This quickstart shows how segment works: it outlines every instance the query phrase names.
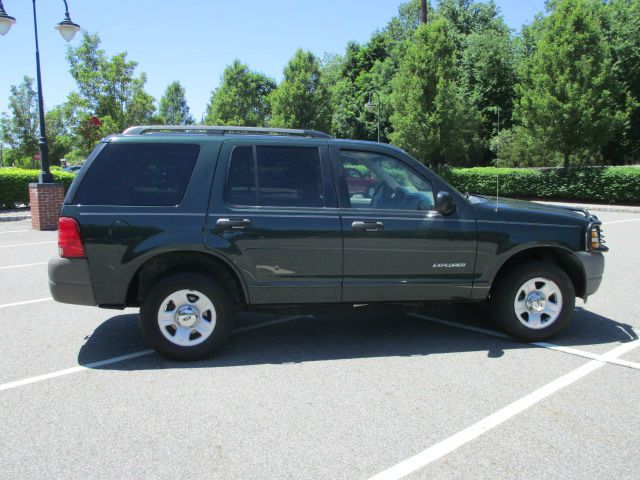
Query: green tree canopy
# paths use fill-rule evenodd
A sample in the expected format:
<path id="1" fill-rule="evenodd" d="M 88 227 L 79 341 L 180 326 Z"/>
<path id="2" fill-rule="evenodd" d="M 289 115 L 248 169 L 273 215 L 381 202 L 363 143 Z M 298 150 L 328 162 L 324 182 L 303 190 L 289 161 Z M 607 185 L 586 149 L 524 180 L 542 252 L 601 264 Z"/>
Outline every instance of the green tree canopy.
<path id="1" fill-rule="evenodd" d="M 610 39 L 613 48 L 614 72 L 618 81 L 626 86 L 626 90 L 632 98 L 632 107 L 630 115 L 630 124 L 624 135 L 617 138 L 617 145 L 611 145 L 610 149 L 622 151 L 622 156 L 626 156 L 628 161 L 640 161 L 640 7 L 640 2 L 636 0 L 611 0 L 608 4 L 606 9 L 609 13 L 608 24 Z M 618 109 L 626 109 L 626 96 L 622 95 L 618 102 Z M 619 157 L 616 153 L 612 151 L 612 155 Z"/>
<path id="2" fill-rule="evenodd" d="M 394 110 L 391 120 L 394 130 L 390 137 L 393 142 L 422 161 L 433 165 L 444 164 L 467 164 L 470 160 L 469 156 L 477 142 L 477 128 L 479 124 L 479 116 L 456 81 L 459 75 L 456 59 L 456 44 L 451 24 L 446 19 L 439 17 L 427 24 L 419 27 L 405 54 L 398 73 L 393 80 L 394 88 L 392 99 Z"/>
<path id="3" fill-rule="evenodd" d="M 482 125 L 479 133 L 486 147 L 498 131 L 498 116 L 500 120 L 500 129 L 510 128 L 515 94 L 514 86 L 517 80 L 515 64 L 515 55 L 513 41 L 507 29 L 503 30 L 475 32 L 468 35 L 465 41 L 466 47 L 462 55 L 461 68 L 461 82 L 463 87 L 482 117 Z M 476 160 L 488 163 L 489 159 L 487 148 L 483 157 Z"/>
<path id="4" fill-rule="evenodd" d="M 39 125 L 38 114 L 38 105 L 37 94 L 33 87 L 34 81 L 31 77 L 25 76 L 21 84 L 17 86 L 14 85 L 10 87 L 9 105 L 10 115 L 4 114 L 0 121 L 2 125 L 2 141 L 10 146 L 14 157 L 27 157 L 31 158 L 38 150 Z"/>
<path id="5" fill-rule="evenodd" d="M 225 68 L 220 86 L 212 94 L 211 100 L 207 107 L 206 123 L 212 125 L 267 126 L 270 115 L 270 106 L 267 97 L 276 87 L 275 81 L 261 73 L 252 71 L 247 66 L 236 59 L 232 64 Z"/>
<path id="6" fill-rule="evenodd" d="M 104 50 L 100 49 L 101 41 L 98 35 L 84 32 L 79 46 L 75 48 L 68 47 L 67 54 L 71 74 L 78 86 L 78 93 L 84 104 L 88 114 L 99 118 L 104 126 L 102 134 L 115 133 L 107 130 L 105 126 L 121 131 L 133 125 L 142 125 L 151 123 L 155 120 L 154 116 L 155 112 L 154 98 L 145 91 L 146 75 L 142 73 L 136 77 L 135 72 L 137 62 L 127 60 L 127 53 L 123 52 L 108 58 Z"/>
<path id="7" fill-rule="evenodd" d="M 622 94 L 623 87 L 614 75 L 610 47 L 605 40 L 597 3 L 589 0 L 561 0 L 552 4 L 552 11 L 544 21 L 544 26 L 533 53 L 525 65 L 524 78 L 518 86 L 520 97 L 516 103 L 514 115 L 532 137 L 552 150 L 562 154 L 564 166 L 568 168 L 571 155 L 579 152 L 588 155 L 596 155 L 624 127 L 629 115 L 627 107 L 623 109 L 616 108 L 616 101 Z"/>
<path id="8" fill-rule="evenodd" d="M 322 80 L 319 60 L 310 52 L 299 49 L 284 69 L 284 79 L 278 87 L 270 96 L 270 101 L 272 109 L 271 125 L 276 127 L 314 129 L 325 131 L 329 131 L 331 122 L 330 99 L 329 92 Z"/>
<path id="9" fill-rule="evenodd" d="M 187 104 L 185 91 L 180 82 L 175 81 L 168 85 L 161 99 L 159 113 L 163 122 L 170 125 L 190 125 L 194 123 L 194 119 L 190 113 L 190 110 Z"/>

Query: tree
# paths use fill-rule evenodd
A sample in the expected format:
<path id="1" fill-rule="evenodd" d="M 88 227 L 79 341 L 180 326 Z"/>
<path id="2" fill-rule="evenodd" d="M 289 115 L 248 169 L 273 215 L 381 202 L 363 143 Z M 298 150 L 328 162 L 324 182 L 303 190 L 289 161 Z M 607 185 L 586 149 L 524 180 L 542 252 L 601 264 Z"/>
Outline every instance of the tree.
<path id="1" fill-rule="evenodd" d="M 102 130 L 106 134 L 121 131 L 133 125 L 141 125 L 153 123 L 155 114 L 154 98 L 144 91 L 147 76 L 143 73 L 137 77 L 133 76 L 138 62 L 127 60 L 127 52 L 117 54 L 109 59 L 100 47 L 101 41 L 98 35 L 84 32 L 81 43 L 77 48 L 68 47 L 67 57 L 70 67 L 70 72 L 77 84 L 79 95 L 86 107 L 86 114 L 98 117 L 105 126 L 109 125 L 113 132 Z"/>
<path id="2" fill-rule="evenodd" d="M 272 109 L 271 125 L 276 127 L 314 129 L 324 131 L 329 131 L 331 121 L 330 100 L 329 92 L 321 78 L 320 63 L 313 53 L 299 49 L 284 69 L 284 79 L 278 87 L 269 97 Z"/>
<path id="3" fill-rule="evenodd" d="M 261 73 L 252 71 L 247 66 L 236 59 L 232 64 L 224 69 L 221 85 L 213 92 L 210 102 L 207 107 L 206 123 L 212 125 L 266 126 L 269 120 L 271 108 L 268 99 L 269 94 L 277 87 L 275 81 Z"/>
<path id="4" fill-rule="evenodd" d="M 65 157 L 72 147 L 73 139 L 72 133 L 68 121 L 68 109 L 66 105 L 62 104 L 45 113 L 45 119 L 47 131 L 49 160 L 52 165 L 59 165 L 61 159 Z"/>
<path id="5" fill-rule="evenodd" d="M 26 75 L 19 86 L 11 85 L 10 90 L 9 105 L 10 115 L 3 114 L 1 121 L 3 138 L 2 141 L 9 145 L 12 150 L 13 157 L 23 158 L 26 157 L 32 158 L 34 154 L 38 151 L 39 124 L 38 115 L 38 105 L 37 94 L 33 87 L 34 80 Z"/>
<path id="6" fill-rule="evenodd" d="M 640 2 L 631 0 L 612 0 L 606 6 L 609 34 L 613 52 L 614 72 L 618 81 L 624 85 L 632 100 L 630 116 L 629 128 L 610 145 L 609 149 L 621 151 L 622 155 L 612 152 L 612 156 L 626 156 L 628 162 L 636 162 L 640 160 L 640 76 L 638 72 L 640 68 Z M 626 95 L 618 99 L 619 109 L 624 109 L 626 105 Z"/>
<path id="7" fill-rule="evenodd" d="M 500 129 L 507 129 L 511 127 L 512 112 L 517 78 L 515 64 L 515 55 L 513 42 L 507 28 L 498 32 L 494 30 L 472 33 L 467 36 L 461 62 L 461 79 L 462 85 L 482 117 L 482 125 L 479 133 L 485 146 L 483 163 L 488 163 L 489 157 L 488 147 L 492 137 L 497 134 L 498 110 L 500 119 Z"/>
<path id="8" fill-rule="evenodd" d="M 168 85 L 161 99 L 159 113 L 164 123 L 172 125 L 190 125 L 195 122 L 190 112 L 186 99 L 185 90 L 179 82 L 175 81 Z"/>
<path id="9" fill-rule="evenodd" d="M 623 95 L 623 87 L 614 75 L 610 48 L 605 41 L 597 4 L 588 0 L 561 0 L 552 4 L 553 12 L 544 20 L 545 24 L 532 55 L 525 66 L 524 78 L 517 88 L 520 97 L 516 104 L 514 116 L 535 140 L 562 154 L 565 170 L 569 167 L 570 157 L 578 152 L 588 156 L 597 155 L 601 150 L 624 126 L 629 117 L 628 106 L 621 110 L 615 101 Z"/>
<path id="10" fill-rule="evenodd" d="M 452 164 L 465 164 L 469 162 L 469 155 L 477 144 L 477 129 L 480 117 L 456 81 L 459 75 L 456 64 L 456 49 L 454 35 L 451 24 L 445 18 L 439 17 L 427 24 L 419 27 L 400 65 L 400 69 L 393 81 L 394 89 L 392 100 L 394 111 L 391 120 L 394 131 L 390 136 L 391 141 L 426 163 L 437 165 L 445 163 Z"/>
<path id="11" fill-rule="evenodd" d="M 391 79 L 397 68 L 390 60 L 394 44 L 384 33 L 375 33 L 367 44 L 361 46 L 354 42 L 348 45 L 346 53 L 341 62 L 339 79 L 327 87 L 330 91 L 332 118 L 331 131 L 336 137 L 373 140 L 377 139 L 377 102 L 380 101 L 381 133 L 381 141 L 387 141 L 386 133 L 390 128 L 390 107 L 389 96 L 391 88 Z M 371 110 L 365 108 L 370 96 L 375 107 Z"/>

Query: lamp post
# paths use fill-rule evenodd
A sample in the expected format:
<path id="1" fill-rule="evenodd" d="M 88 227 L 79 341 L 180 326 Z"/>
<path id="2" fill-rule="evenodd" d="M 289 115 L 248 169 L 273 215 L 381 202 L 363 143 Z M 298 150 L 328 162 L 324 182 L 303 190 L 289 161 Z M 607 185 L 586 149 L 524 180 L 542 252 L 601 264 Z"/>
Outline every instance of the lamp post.
<path id="1" fill-rule="evenodd" d="M 53 177 L 50 170 L 46 132 L 40 61 L 37 20 L 36 0 L 33 0 L 33 19 L 34 23 L 36 67 L 38 96 L 39 121 L 40 129 L 39 145 L 41 160 L 41 169 L 38 179 L 38 183 L 53 183 Z M 58 23 L 55 27 L 66 41 L 70 42 L 78 31 L 80 30 L 80 26 L 71 21 L 69 14 L 67 1 L 63 0 L 65 7 L 65 17 L 62 22 Z M 8 15 L 5 11 L 1 0 L 0 1 L 0 35 L 5 35 L 16 22 L 15 18 Z"/>
<path id="2" fill-rule="evenodd" d="M 375 94 L 377 97 L 377 142 L 380 143 L 380 96 L 377 91 L 373 91 L 369 93 L 368 102 L 364 105 L 369 111 L 373 110 L 372 96 Z"/>

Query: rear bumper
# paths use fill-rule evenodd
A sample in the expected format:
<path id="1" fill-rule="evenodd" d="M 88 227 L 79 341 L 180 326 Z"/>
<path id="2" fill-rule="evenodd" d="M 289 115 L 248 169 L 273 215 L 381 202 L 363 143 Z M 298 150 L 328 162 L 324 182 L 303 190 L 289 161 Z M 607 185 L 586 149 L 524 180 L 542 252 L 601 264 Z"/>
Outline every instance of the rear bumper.
<path id="1" fill-rule="evenodd" d="M 52 297 L 59 302 L 64 303 L 96 306 L 96 301 L 90 277 L 88 262 L 86 259 L 77 259 L 55 258 L 50 260 L 48 264 L 49 286 Z"/>
<path id="2" fill-rule="evenodd" d="M 597 291 L 601 283 L 603 275 L 605 262 L 603 253 L 595 252 L 578 252 L 577 255 L 581 263 L 585 273 L 585 294 L 583 298 L 585 299 Z"/>

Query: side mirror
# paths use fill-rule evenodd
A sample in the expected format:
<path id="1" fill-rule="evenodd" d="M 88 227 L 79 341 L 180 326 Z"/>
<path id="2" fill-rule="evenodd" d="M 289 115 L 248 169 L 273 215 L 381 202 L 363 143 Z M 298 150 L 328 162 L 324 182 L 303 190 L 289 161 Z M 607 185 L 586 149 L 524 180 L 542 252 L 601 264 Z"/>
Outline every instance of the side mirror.
<path id="1" fill-rule="evenodd" d="M 456 211 L 456 206 L 454 201 L 449 192 L 443 191 L 437 193 L 435 204 L 435 210 L 443 215 L 449 215 Z"/>

